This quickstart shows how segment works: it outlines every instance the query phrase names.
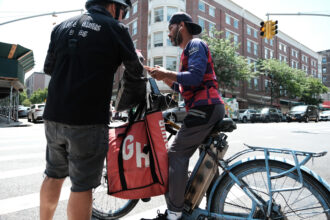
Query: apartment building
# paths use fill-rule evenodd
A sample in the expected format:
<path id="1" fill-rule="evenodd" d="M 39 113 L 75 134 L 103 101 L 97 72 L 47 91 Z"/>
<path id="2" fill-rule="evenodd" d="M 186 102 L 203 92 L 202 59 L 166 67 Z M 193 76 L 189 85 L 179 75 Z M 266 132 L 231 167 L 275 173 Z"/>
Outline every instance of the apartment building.
<path id="1" fill-rule="evenodd" d="M 322 82 L 328 87 L 330 87 L 330 49 L 328 50 L 318 52 L 322 57 L 321 65 L 322 77 Z"/>
<path id="2" fill-rule="evenodd" d="M 232 38 L 235 43 L 239 44 L 238 53 L 247 58 L 249 63 L 253 63 L 260 58 L 267 59 L 274 58 L 286 63 L 293 68 L 302 69 L 307 74 L 321 79 L 322 76 L 319 70 L 321 61 L 321 56 L 284 33 L 280 31 L 275 38 L 270 40 L 264 39 L 259 36 L 259 25 L 262 20 L 250 12 L 229 0 L 133 0 L 133 6 L 130 11 L 128 18 L 123 21 L 128 25 L 134 44 L 137 48 L 141 50 L 146 59 L 145 64 L 152 66 L 159 65 L 172 70 L 178 70 L 179 66 L 179 59 L 181 52 L 180 48 L 172 46 L 168 38 L 168 22 L 172 14 L 178 11 L 185 11 L 191 15 L 194 21 L 200 25 L 206 33 L 212 34 L 209 32 L 214 28 L 222 32 L 222 38 Z M 249 82 L 240 82 L 240 85 L 233 91 L 220 91 L 227 97 L 235 97 L 239 103 L 240 108 L 255 108 L 270 105 L 270 92 L 268 88 L 269 80 L 263 76 L 251 79 Z M 273 105 L 283 108 L 288 108 L 297 101 L 291 100 L 283 94 L 283 97 L 273 100 Z M 168 90 L 167 86 L 160 84 L 161 90 Z M 117 73 L 116 80 L 118 81 L 121 75 Z"/>
<path id="3" fill-rule="evenodd" d="M 46 73 L 38 72 L 33 72 L 25 81 L 25 83 L 26 91 L 29 98 L 33 93 L 35 91 L 39 89 L 44 90 L 42 89 L 48 88 L 48 85 L 51 77 L 50 76 L 45 74 Z"/>

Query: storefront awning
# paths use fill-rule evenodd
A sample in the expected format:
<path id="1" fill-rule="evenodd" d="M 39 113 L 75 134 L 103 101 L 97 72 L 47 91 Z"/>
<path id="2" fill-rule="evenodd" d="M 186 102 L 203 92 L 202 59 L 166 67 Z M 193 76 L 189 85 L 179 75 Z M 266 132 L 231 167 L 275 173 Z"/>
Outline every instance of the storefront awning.
<path id="1" fill-rule="evenodd" d="M 6 96 L 7 92 L 12 87 L 17 90 L 22 91 L 24 88 L 24 83 L 25 73 L 31 70 L 34 66 L 34 60 L 33 51 L 17 44 L 11 44 L 0 42 L 0 89 L 2 96 Z"/>

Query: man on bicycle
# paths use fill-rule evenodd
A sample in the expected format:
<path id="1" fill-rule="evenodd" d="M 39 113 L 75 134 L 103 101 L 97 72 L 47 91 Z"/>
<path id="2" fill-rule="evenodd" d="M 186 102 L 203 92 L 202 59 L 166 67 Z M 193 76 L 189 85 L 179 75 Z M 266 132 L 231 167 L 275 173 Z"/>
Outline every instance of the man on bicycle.
<path id="1" fill-rule="evenodd" d="M 64 180 L 69 175 L 72 184 L 70 197 L 68 203 L 67 210 L 68 220 L 90 220 L 92 211 L 92 189 L 99 186 L 105 157 L 108 149 L 108 135 L 109 111 L 114 75 L 118 67 L 123 63 L 125 67 L 125 77 L 134 87 L 128 95 L 135 96 L 135 99 L 143 98 L 145 93 L 145 86 L 143 74 L 143 65 L 139 60 L 127 27 L 119 22 L 124 18 L 128 8 L 131 4 L 130 0 L 87 0 L 86 5 L 88 13 L 66 20 L 54 28 L 51 35 L 51 39 L 44 67 L 45 73 L 51 75 L 46 106 L 44 111 L 45 131 L 47 141 L 45 178 L 42 184 L 40 192 L 40 220 L 52 219 L 57 205 Z"/>
<path id="2" fill-rule="evenodd" d="M 188 113 L 183 122 L 183 124 L 168 152 L 169 160 L 169 192 L 166 194 L 167 210 L 164 214 L 160 214 L 154 219 L 166 219 L 175 220 L 181 218 L 184 204 L 184 195 L 188 177 L 187 178 L 189 160 L 198 147 L 208 135 L 216 123 L 224 118 L 224 103 L 219 93 L 217 81 L 209 48 L 205 42 L 198 38 L 193 38 L 193 35 L 197 35 L 201 33 L 201 27 L 197 24 L 193 22 L 191 16 L 184 12 L 178 12 L 173 15 L 169 22 L 169 38 L 174 46 L 180 46 L 183 50 L 180 61 L 180 65 L 179 72 L 170 71 L 158 66 L 152 70 L 149 70 L 151 76 L 158 80 L 162 80 L 174 90 L 182 94 L 186 107 Z"/>

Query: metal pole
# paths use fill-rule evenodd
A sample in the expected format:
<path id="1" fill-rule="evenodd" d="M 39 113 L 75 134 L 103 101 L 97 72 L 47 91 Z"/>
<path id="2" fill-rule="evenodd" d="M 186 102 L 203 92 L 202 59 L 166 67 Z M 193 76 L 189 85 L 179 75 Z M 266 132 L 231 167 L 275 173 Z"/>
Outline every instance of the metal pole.
<path id="1" fill-rule="evenodd" d="M 12 97 L 13 85 L 11 85 L 10 92 L 9 108 L 8 118 L 7 123 L 9 124 L 11 119 L 12 109 Z"/>
<path id="2" fill-rule="evenodd" d="M 303 13 L 300 12 L 296 13 L 267 13 L 266 15 L 268 18 L 269 21 L 269 16 L 272 15 L 277 15 L 292 16 L 323 16 L 330 17 L 330 14 L 321 14 L 307 13 Z"/>
<path id="3" fill-rule="evenodd" d="M 81 9 L 79 9 L 77 10 L 62 11 L 60 12 L 53 12 L 47 13 L 36 15 L 25 17 L 13 20 L 2 23 L 0 23 L 0 25 L 4 25 L 10 23 L 11 23 L 22 20 L 29 19 L 42 16 L 54 15 L 59 14 L 67 13 L 78 12 L 80 11 L 81 13 L 85 10 Z"/>
<path id="4" fill-rule="evenodd" d="M 16 105 L 15 109 L 16 117 L 16 121 L 20 121 L 18 119 L 18 114 L 19 100 L 19 92 L 20 91 L 16 90 Z"/>

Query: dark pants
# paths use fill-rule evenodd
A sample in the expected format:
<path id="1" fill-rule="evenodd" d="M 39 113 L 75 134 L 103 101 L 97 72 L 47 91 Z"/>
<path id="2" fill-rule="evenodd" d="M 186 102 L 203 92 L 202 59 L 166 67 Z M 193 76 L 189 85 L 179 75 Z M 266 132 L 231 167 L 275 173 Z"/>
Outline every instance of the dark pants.
<path id="1" fill-rule="evenodd" d="M 189 110 L 182 126 L 175 138 L 171 147 L 168 152 L 169 162 L 169 191 L 166 195 L 166 201 L 169 210 L 176 212 L 180 212 L 183 210 L 185 189 L 188 178 L 188 172 L 189 160 L 199 146 L 205 139 L 218 121 L 223 119 L 225 112 L 224 105 L 218 104 L 210 109 L 209 106 L 201 107 L 196 110 L 195 108 Z"/>

